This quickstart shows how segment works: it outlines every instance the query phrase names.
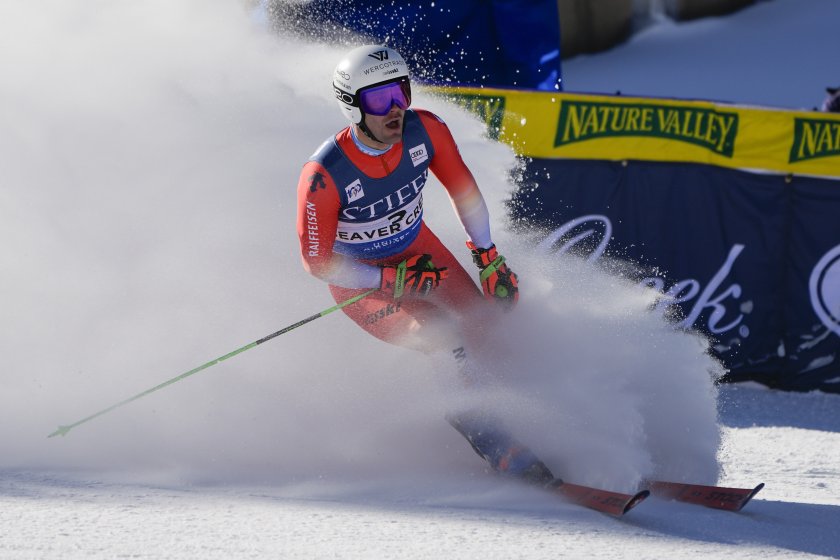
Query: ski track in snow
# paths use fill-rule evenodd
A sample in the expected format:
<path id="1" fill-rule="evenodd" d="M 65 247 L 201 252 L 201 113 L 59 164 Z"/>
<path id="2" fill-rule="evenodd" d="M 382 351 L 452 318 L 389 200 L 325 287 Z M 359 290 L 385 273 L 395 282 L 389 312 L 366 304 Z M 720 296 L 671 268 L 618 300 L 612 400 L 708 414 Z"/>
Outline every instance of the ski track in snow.
<path id="1" fill-rule="evenodd" d="M 0 557 L 5 558 L 391 558 L 632 558 L 840 558 L 840 476 L 840 396 L 820 394 L 781 395 L 753 385 L 723 388 L 721 417 L 726 439 L 721 453 L 725 474 L 720 483 L 736 486 L 766 482 L 766 487 L 738 514 L 650 498 L 620 520 L 565 503 L 539 491 L 487 475 L 473 477 L 449 476 L 439 488 L 413 476 L 351 484 L 258 486 L 125 482 L 125 474 L 52 472 L 29 469 L 0 471 Z M 780 405 L 786 409 L 765 422 L 747 428 L 755 410 L 776 410 Z"/>

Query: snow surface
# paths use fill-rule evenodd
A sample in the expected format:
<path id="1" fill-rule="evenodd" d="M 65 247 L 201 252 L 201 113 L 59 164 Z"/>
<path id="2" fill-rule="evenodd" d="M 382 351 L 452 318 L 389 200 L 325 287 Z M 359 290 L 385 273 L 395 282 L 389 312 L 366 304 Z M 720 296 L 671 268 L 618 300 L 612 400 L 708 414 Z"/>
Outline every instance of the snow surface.
<path id="1" fill-rule="evenodd" d="M 45 438 L 55 430 L 332 305 L 324 287 L 301 270 L 294 231 L 294 191 L 299 168 L 316 146 L 343 124 L 326 85 L 342 49 L 262 33 L 239 3 L 222 0 L 151 0 L 141 3 L 11 0 L 0 4 L 0 233 L 3 237 L 0 408 L 0 558 L 670 558 L 693 557 L 777 558 L 840 557 L 840 401 L 836 395 L 776 393 L 750 384 L 716 389 L 710 380 L 719 367 L 704 354 L 702 339 L 674 332 L 649 310 L 652 296 L 603 271 L 572 260 L 540 256 L 498 225 L 495 239 L 526 284 L 519 309 L 486 335 L 496 338 L 505 363 L 489 386 L 465 395 L 442 362 L 372 340 L 339 314 L 330 315 L 76 428 L 63 438 Z M 840 20 L 840 1 L 772 0 L 725 18 L 678 25 L 660 21 L 614 52 L 571 60 L 564 67 L 567 89 L 713 98 L 790 107 L 818 105 L 824 86 L 837 81 L 837 33 L 815 33 Z M 651 499 L 619 521 L 486 473 L 483 464 L 442 418 L 465 401 L 494 408 L 564 478 L 628 491 L 644 476 L 658 475 L 737 485 L 768 484 L 740 515 Z M 499 221 L 513 154 L 482 137 L 482 125 L 455 108 L 421 94 L 416 105 L 430 107 L 447 120 Z M 454 249 L 464 242 L 445 197 L 431 183 L 425 207 L 433 229 Z M 778 88 L 771 67 L 766 76 L 744 43 L 747 31 L 768 58 L 806 62 L 786 65 L 786 82 L 802 88 Z M 688 88 L 678 69 L 709 64 L 721 89 Z M 782 26 L 800 33 L 782 44 Z M 711 43 L 731 45 L 720 51 L 695 47 Z"/>
<path id="2" fill-rule="evenodd" d="M 652 2 L 652 24 L 635 35 L 625 44 L 605 54 L 573 57 L 563 63 L 564 89 L 568 91 L 633 95 L 712 100 L 750 105 L 809 110 L 819 107 L 826 96 L 825 87 L 840 87 L 840 64 L 837 53 L 840 48 L 840 4 L 835 0 L 759 0 L 756 4 L 728 16 L 707 18 L 686 22 L 675 22 L 656 13 L 659 2 Z"/>

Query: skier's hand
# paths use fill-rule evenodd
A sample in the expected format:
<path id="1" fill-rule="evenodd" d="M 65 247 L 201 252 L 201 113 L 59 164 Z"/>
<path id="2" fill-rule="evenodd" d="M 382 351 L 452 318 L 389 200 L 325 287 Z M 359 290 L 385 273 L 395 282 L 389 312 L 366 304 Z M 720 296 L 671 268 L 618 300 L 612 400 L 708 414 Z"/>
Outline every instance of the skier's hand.
<path id="1" fill-rule="evenodd" d="M 495 245 L 485 249 L 476 247 L 472 242 L 468 241 L 467 246 L 471 251 L 473 260 L 480 270 L 480 281 L 482 289 L 486 298 L 494 300 L 503 305 L 506 309 L 510 309 L 518 300 L 518 278 L 505 263 L 504 257 L 498 254 Z"/>
<path id="2" fill-rule="evenodd" d="M 440 285 L 440 282 L 448 276 L 447 268 L 435 268 L 431 260 L 431 256 L 426 254 L 411 257 L 394 266 L 386 266 L 382 268 L 381 284 L 380 288 L 393 294 L 395 299 L 403 296 L 406 292 L 425 296 Z"/>

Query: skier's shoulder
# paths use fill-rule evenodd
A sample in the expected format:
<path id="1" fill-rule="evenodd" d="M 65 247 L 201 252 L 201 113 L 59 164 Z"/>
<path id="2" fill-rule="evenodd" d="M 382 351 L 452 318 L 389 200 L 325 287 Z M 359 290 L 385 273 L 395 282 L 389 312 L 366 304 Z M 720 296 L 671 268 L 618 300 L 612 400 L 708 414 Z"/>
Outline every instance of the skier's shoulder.
<path id="1" fill-rule="evenodd" d="M 445 121 L 433 112 L 423 109 L 412 109 L 417 115 L 433 147 L 434 151 L 450 152 L 454 149 L 456 149 L 454 139 L 450 130 Z"/>
<path id="2" fill-rule="evenodd" d="M 426 128 L 439 128 L 441 127 L 446 128 L 447 126 L 445 122 L 441 117 L 429 110 L 418 108 L 412 108 L 411 111 L 415 113 Z"/>
<path id="3" fill-rule="evenodd" d="M 318 162 L 324 167 L 330 167 L 330 164 L 341 157 L 341 152 L 338 146 L 344 143 L 341 139 L 349 138 L 350 134 L 350 130 L 348 126 L 336 134 L 325 139 L 309 157 L 307 162 Z"/>

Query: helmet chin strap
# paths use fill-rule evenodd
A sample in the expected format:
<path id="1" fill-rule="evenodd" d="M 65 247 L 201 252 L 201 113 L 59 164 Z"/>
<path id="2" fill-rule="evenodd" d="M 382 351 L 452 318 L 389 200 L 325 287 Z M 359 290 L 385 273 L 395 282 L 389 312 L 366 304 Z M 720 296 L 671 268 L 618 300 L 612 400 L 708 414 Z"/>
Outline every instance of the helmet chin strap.
<path id="1" fill-rule="evenodd" d="M 380 144 L 386 144 L 378 139 L 368 127 L 365 122 L 365 118 L 366 114 L 363 112 L 361 112 L 362 117 L 360 123 L 356 124 L 359 128 L 367 137 L 376 142 Z M 404 122 L 403 127 L 401 131 L 401 135 L 404 134 Z"/>
<path id="2" fill-rule="evenodd" d="M 359 129 L 368 137 L 372 140 L 380 144 L 384 144 L 385 143 L 378 139 L 368 127 L 365 122 L 365 115 L 363 112 L 361 121 L 358 125 Z"/>

